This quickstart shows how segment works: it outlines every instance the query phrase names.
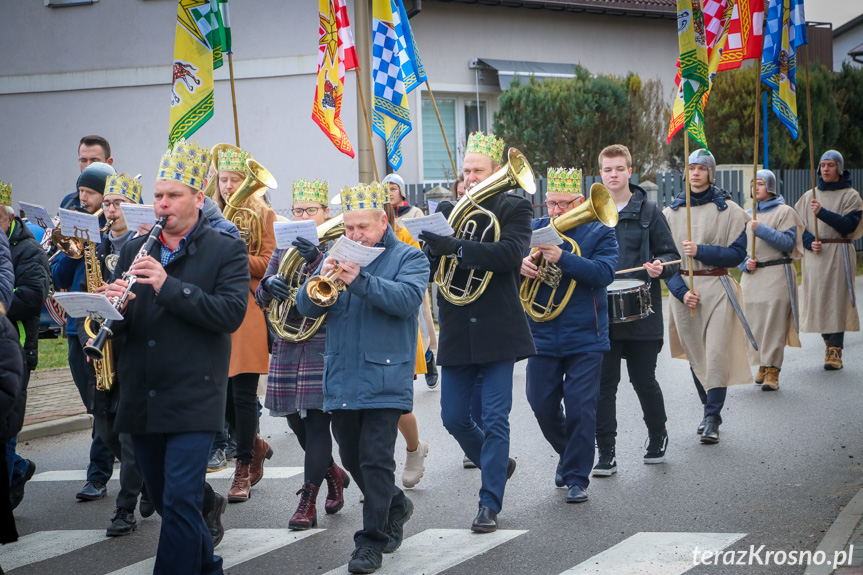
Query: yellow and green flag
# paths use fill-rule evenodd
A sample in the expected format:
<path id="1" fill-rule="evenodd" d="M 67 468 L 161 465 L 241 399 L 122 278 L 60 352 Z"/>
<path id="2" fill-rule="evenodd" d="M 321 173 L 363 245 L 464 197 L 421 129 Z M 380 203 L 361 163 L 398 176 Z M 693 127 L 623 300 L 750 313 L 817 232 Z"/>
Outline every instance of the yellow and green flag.
<path id="1" fill-rule="evenodd" d="M 214 100 L 213 67 L 214 63 L 213 52 L 207 37 L 208 27 L 201 28 L 206 23 L 211 0 L 179 0 L 178 5 L 173 67 L 172 94 L 170 118 L 169 144 L 173 146 L 176 141 L 190 136 L 213 116 Z"/>
<path id="2" fill-rule="evenodd" d="M 706 32 L 701 0 L 677 0 L 677 12 L 680 68 L 684 113 L 684 125 L 687 132 L 700 146 L 707 148 L 704 126 L 704 95 L 709 91 L 709 67 Z"/>

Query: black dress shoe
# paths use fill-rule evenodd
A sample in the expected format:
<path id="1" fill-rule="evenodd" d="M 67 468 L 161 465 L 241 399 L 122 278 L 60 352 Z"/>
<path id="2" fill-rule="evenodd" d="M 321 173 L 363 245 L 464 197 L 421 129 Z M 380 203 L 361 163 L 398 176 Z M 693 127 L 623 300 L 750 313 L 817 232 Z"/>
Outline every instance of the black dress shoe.
<path id="1" fill-rule="evenodd" d="M 113 537 L 127 535 L 133 532 L 137 527 L 137 523 L 134 512 L 123 508 L 117 508 L 111 522 L 106 532 L 106 536 Z"/>
<path id="2" fill-rule="evenodd" d="M 722 420 L 717 416 L 711 415 L 704 418 L 704 429 L 701 435 L 700 442 L 707 444 L 714 444 L 719 442 L 719 427 Z"/>
<path id="3" fill-rule="evenodd" d="M 107 493 L 107 487 L 103 484 L 88 481 L 82 489 L 81 491 L 76 494 L 76 498 L 82 501 L 94 501 L 105 497 Z"/>
<path id="4" fill-rule="evenodd" d="M 146 494 L 146 493 L 142 491 L 141 497 L 139 505 L 139 510 L 142 518 L 147 518 L 153 515 L 156 511 L 155 507 L 153 503 Z"/>
<path id="5" fill-rule="evenodd" d="M 404 525 L 410 518 L 414 510 L 414 506 L 412 502 L 409 498 L 405 497 L 405 505 L 403 510 L 390 518 L 386 531 L 389 540 L 382 553 L 392 553 L 398 549 L 402 542 L 404 531 Z"/>
<path id="6" fill-rule="evenodd" d="M 27 468 L 23 476 L 18 479 L 10 485 L 10 502 L 13 510 L 23 501 L 25 485 L 33 476 L 36 469 L 36 465 L 33 461 L 28 459 L 27 462 Z"/>
<path id="7" fill-rule="evenodd" d="M 209 532 L 212 536 L 214 548 L 219 545 L 224 535 L 225 531 L 221 521 L 222 514 L 225 512 L 227 505 L 227 499 L 219 494 L 214 492 L 215 501 L 212 510 L 204 516 Z"/>
<path id="8" fill-rule="evenodd" d="M 706 415 L 705 417 L 698 426 L 697 429 L 697 434 L 701 435 L 703 433 L 706 423 Z"/>
<path id="9" fill-rule="evenodd" d="M 348 572 L 354 574 L 369 574 L 374 572 L 382 566 L 382 555 L 380 551 L 368 546 L 358 546 L 354 551 L 348 565 Z"/>
<path id="10" fill-rule="evenodd" d="M 563 476 L 563 472 L 562 467 L 563 463 L 562 460 L 558 464 L 556 469 L 555 478 L 555 483 L 556 487 L 567 487 Z"/>
<path id="11" fill-rule="evenodd" d="M 497 517 L 497 513 L 491 509 L 481 504 L 480 503 L 478 513 L 472 524 L 471 529 L 473 532 L 482 533 L 490 533 L 496 531 L 498 527 Z"/>
<path id="12" fill-rule="evenodd" d="M 513 475 L 517 465 L 516 461 L 512 458 L 509 458 L 508 462 L 507 471 L 507 480 L 509 480 L 512 476 Z"/>
<path id="13" fill-rule="evenodd" d="M 566 503 L 582 503 L 588 501 L 588 496 L 584 489 L 577 485 L 574 485 L 569 488 L 566 499 Z"/>

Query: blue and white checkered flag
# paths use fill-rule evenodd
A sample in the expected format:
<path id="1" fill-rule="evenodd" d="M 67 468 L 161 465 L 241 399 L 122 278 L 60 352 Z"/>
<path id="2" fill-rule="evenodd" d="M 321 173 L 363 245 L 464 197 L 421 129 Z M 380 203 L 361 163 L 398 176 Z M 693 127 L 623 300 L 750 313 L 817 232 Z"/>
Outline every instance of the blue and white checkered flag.
<path id="1" fill-rule="evenodd" d="M 796 48 L 807 43 L 806 27 L 803 0 L 769 0 L 762 58 L 761 79 L 764 83 L 772 88 L 772 108 L 779 118 L 787 127 L 795 139 L 798 137 L 798 119 L 796 97 Z"/>

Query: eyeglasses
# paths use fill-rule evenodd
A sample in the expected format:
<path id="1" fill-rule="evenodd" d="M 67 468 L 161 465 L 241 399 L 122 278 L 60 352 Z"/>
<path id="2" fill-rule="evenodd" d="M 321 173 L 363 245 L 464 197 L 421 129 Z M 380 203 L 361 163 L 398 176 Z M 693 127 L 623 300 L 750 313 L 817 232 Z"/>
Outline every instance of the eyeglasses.
<path id="1" fill-rule="evenodd" d="M 294 208 L 291 210 L 292 214 L 296 217 L 300 217 L 305 213 L 313 217 L 319 210 L 324 208 L 318 207 L 309 207 L 307 208 Z"/>
<path id="2" fill-rule="evenodd" d="M 103 201 L 102 204 L 103 208 L 107 208 L 111 207 L 116 209 L 120 209 L 121 204 L 128 203 L 127 201 L 123 200 L 116 200 L 112 201 Z"/>
<path id="3" fill-rule="evenodd" d="M 552 209 L 556 207 L 562 210 L 568 209 L 570 205 L 574 202 L 579 199 L 580 196 L 573 199 L 574 200 L 556 202 L 552 201 L 546 201 L 545 204 L 548 209 Z"/>

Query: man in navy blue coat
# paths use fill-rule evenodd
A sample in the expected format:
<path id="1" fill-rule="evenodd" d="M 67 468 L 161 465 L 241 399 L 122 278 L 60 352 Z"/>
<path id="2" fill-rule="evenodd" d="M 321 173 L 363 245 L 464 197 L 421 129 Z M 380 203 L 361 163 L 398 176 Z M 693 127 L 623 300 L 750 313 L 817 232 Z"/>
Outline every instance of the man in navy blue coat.
<path id="1" fill-rule="evenodd" d="M 618 246 L 613 228 L 596 221 L 568 229 L 564 234 L 578 245 L 581 255 L 575 255 L 569 243 L 539 245 L 536 252 L 524 258 L 521 273 L 528 278 L 537 278 L 539 258 L 558 267 L 562 273 L 554 301 L 559 304 L 572 280 L 577 282 L 570 299 L 557 317 L 549 321 L 529 321 L 538 354 L 528 359 L 526 389 L 527 397 L 544 436 L 560 456 L 554 483 L 559 487 L 568 486 L 567 503 L 579 503 L 587 500 L 586 490 L 594 458 L 594 440 L 597 402 L 603 353 L 609 349 L 607 300 L 606 287 L 613 282 L 618 258 Z M 549 226 L 552 220 L 584 203 L 580 171 L 552 169 L 548 173 L 548 191 L 546 201 L 550 216 L 533 220 L 533 230 Z M 551 288 L 543 282 L 538 291 L 536 301 L 544 305 L 549 299 Z"/>

